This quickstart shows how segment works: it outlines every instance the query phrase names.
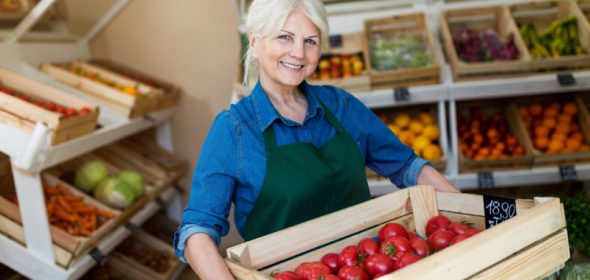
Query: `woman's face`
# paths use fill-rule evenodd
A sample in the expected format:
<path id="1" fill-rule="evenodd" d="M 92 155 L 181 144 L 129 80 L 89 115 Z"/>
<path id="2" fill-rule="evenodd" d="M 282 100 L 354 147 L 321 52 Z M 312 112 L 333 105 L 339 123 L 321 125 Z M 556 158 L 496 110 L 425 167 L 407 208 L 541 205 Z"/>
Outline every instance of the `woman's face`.
<path id="1" fill-rule="evenodd" d="M 318 62 L 320 54 L 320 31 L 310 19 L 302 13 L 295 11 L 290 14 L 287 19 L 285 24 L 277 36 L 267 36 L 260 38 L 250 38 L 252 43 L 253 50 L 259 64 L 259 68 L 260 78 L 263 85 L 271 89 L 278 90 L 282 88 L 291 88 L 297 86 L 310 75 L 314 72 Z"/>

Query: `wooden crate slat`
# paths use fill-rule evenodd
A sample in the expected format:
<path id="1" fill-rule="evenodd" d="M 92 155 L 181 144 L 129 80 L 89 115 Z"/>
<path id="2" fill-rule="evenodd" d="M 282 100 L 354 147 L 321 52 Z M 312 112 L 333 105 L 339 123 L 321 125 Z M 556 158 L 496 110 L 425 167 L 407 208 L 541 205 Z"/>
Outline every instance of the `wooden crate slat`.
<path id="1" fill-rule="evenodd" d="M 558 199 L 553 199 L 537 206 L 524 213 L 480 233 L 453 246 L 452 250 L 443 250 L 429 257 L 429 261 L 418 262 L 395 273 L 384 277 L 385 280 L 402 279 L 464 279 L 484 269 L 491 263 L 495 263 L 506 258 L 533 243 L 565 227 L 565 220 Z"/>
<path id="2" fill-rule="evenodd" d="M 394 193 L 380 197 L 371 200 L 300 224 L 247 242 L 227 250 L 228 256 L 246 266 L 258 269 L 272 264 L 284 259 L 312 249 L 324 244 L 370 227 L 409 213 L 409 191 L 401 190 Z M 298 244 L 297 248 L 293 248 L 292 244 Z M 288 239 L 291 242 L 283 242 Z"/>
<path id="3" fill-rule="evenodd" d="M 416 232 L 421 236 L 426 236 L 425 228 L 427 223 L 430 218 L 438 215 L 437 196 L 433 188 L 429 186 L 414 186 L 416 187 L 409 188 L 409 192 L 415 224 Z"/>
<path id="4" fill-rule="evenodd" d="M 504 260 L 470 278 L 471 279 L 487 279 L 491 280 L 500 279 L 539 279 L 555 271 L 562 266 L 570 258 L 567 235 L 567 231 L 563 229 L 540 242 L 533 245 L 524 252 L 520 252 L 511 257 Z"/>

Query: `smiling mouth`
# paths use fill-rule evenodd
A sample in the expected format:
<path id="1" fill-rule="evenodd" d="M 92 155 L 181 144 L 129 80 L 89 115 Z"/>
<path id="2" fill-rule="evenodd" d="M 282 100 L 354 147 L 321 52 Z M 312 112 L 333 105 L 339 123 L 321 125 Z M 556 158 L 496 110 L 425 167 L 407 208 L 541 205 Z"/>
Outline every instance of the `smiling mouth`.
<path id="1" fill-rule="evenodd" d="M 303 68 L 304 66 L 305 65 L 292 64 L 281 61 L 280 63 L 284 66 L 290 69 L 293 69 L 298 70 Z"/>

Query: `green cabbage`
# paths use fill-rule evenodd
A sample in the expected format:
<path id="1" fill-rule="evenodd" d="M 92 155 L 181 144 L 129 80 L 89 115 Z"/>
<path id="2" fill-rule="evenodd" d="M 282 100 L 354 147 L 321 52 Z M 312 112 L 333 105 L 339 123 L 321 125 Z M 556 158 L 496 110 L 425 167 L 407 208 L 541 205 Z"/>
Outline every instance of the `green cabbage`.
<path id="1" fill-rule="evenodd" d="M 121 180 L 130 186 L 134 193 L 136 198 L 141 196 L 142 195 L 143 195 L 144 190 L 143 181 L 142 177 L 136 172 L 125 170 L 123 171 L 122 171 L 118 174 L 117 178 Z"/>
<path id="2" fill-rule="evenodd" d="M 100 201 L 110 206 L 115 208 L 122 209 L 127 207 L 132 204 L 135 198 L 134 192 L 130 186 L 121 180 L 117 178 L 107 178 L 99 183 L 98 187 L 94 190 L 94 196 Z"/>
<path id="3" fill-rule="evenodd" d="M 108 177 L 108 170 L 106 166 L 102 162 L 95 160 L 85 163 L 76 170 L 75 177 L 75 186 L 79 189 L 85 192 L 91 192 L 95 189 L 99 182 Z"/>

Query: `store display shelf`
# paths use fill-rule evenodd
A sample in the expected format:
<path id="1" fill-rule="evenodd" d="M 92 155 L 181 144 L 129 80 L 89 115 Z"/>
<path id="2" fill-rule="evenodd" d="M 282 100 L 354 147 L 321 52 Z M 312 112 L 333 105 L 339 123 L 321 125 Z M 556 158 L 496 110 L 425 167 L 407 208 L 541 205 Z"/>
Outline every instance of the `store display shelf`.
<path id="1" fill-rule="evenodd" d="M 448 87 L 444 84 L 437 84 L 439 85 L 425 86 L 419 86 L 407 88 L 408 95 L 406 100 L 403 92 L 398 89 L 392 89 L 376 90 L 364 93 L 354 93 L 354 96 L 370 108 L 378 108 L 389 107 L 404 106 L 416 104 L 432 103 L 436 103 L 440 101 L 444 101 L 448 99 Z"/>
<path id="2" fill-rule="evenodd" d="M 4 235 L 0 234 L 0 261 L 15 269 L 28 278 L 37 279 L 77 279 L 83 276 L 84 273 L 94 266 L 96 262 L 93 257 L 89 254 L 80 257 L 74 265 L 66 270 L 61 267 L 46 262 L 41 258 L 33 254 L 25 247 L 9 238 Z M 130 223 L 137 225 L 141 225 L 164 205 L 169 202 L 177 195 L 177 191 L 173 188 L 168 188 L 154 201 L 150 202 L 130 219 Z M 100 253 L 105 255 L 112 251 L 118 244 L 131 234 L 131 230 L 125 227 L 120 227 L 100 242 L 96 247 Z"/>
<path id="3" fill-rule="evenodd" d="M 458 101 L 461 100 L 470 100 L 492 98 L 512 97 L 519 96 L 534 95 L 573 91 L 590 90 L 590 71 L 570 73 L 575 80 L 575 84 L 569 85 L 561 85 L 558 79 L 559 73 L 547 74 L 516 78 L 492 80 L 485 80 L 469 82 L 459 82 L 450 84 L 449 93 L 450 99 Z"/>
<path id="4" fill-rule="evenodd" d="M 170 120 L 174 114 L 177 108 L 170 108 L 160 111 L 151 113 L 141 118 L 129 119 L 121 119 L 121 121 L 104 126 L 91 133 L 55 146 L 50 146 L 46 143 L 47 137 L 43 137 L 49 129 L 44 125 L 38 124 L 32 135 L 28 135 L 17 129 L 11 126 L 0 124 L 0 135 L 11 135 L 11 137 L 0 139 L 0 151 L 9 155 L 13 161 L 19 168 L 31 171 L 39 171 L 73 158 L 110 143 L 134 134 L 148 128 L 156 126 Z M 26 155 L 32 152 L 31 156 Z"/>

